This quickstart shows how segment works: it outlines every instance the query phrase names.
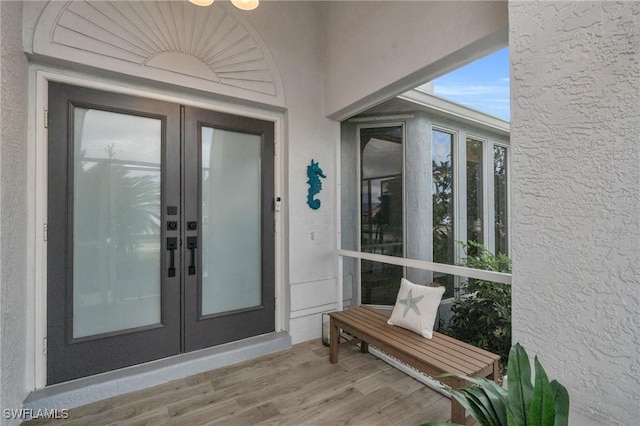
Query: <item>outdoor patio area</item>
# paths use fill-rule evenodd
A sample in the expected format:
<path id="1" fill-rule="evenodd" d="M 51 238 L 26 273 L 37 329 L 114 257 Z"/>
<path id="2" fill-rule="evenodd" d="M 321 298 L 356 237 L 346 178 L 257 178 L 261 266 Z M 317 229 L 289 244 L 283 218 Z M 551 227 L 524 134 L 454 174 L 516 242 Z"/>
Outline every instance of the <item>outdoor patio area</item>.
<path id="1" fill-rule="evenodd" d="M 450 400 L 369 353 L 364 355 L 354 346 L 344 349 L 337 364 L 329 364 L 329 348 L 323 346 L 320 339 L 294 345 L 291 349 L 252 360 L 72 409 L 67 420 L 40 420 L 23 423 L 27 425 L 46 424 L 83 425 L 162 425 L 166 424 L 187 425 L 231 424 L 244 425 L 267 424 L 276 425 L 416 425 L 430 421 L 448 421 L 450 414 Z"/>

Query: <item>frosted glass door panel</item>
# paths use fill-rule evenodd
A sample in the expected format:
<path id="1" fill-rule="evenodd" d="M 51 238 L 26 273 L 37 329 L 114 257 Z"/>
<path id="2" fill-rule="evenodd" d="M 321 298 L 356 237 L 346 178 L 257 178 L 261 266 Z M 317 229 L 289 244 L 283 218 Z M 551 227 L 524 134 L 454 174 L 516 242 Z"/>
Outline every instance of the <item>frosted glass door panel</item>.
<path id="1" fill-rule="evenodd" d="M 157 324 L 161 321 L 160 277 L 161 235 L 160 225 L 162 122 L 158 119 L 75 107 L 74 112 L 73 212 L 73 334 L 76 338 Z"/>
<path id="2" fill-rule="evenodd" d="M 261 141 L 260 136 L 210 128 L 202 126 L 202 175 L 202 310 L 202 315 L 208 315 L 262 305 L 261 248 Z"/>

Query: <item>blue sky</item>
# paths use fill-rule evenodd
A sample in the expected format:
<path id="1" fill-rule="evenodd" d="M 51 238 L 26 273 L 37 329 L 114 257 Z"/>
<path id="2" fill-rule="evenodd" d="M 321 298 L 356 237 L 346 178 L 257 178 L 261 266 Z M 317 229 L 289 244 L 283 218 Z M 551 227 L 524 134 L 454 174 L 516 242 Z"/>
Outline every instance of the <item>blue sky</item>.
<path id="1" fill-rule="evenodd" d="M 501 118 L 506 120 L 510 120 L 510 108 L 509 103 L 510 99 L 509 84 L 509 59 L 508 47 L 494 53 L 460 68 L 433 81 L 435 94 L 473 108 Z"/>

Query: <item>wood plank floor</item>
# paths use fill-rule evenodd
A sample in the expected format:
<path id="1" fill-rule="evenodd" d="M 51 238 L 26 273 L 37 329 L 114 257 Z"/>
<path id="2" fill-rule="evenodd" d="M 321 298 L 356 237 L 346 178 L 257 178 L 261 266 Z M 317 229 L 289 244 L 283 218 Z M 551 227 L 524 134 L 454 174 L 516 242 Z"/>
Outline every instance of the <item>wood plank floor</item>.
<path id="1" fill-rule="evenodd" d="M 43 424 L 58 425 L 296 425 L 416 425 L 429 421 L 448 421 L 450 416 L 450 400 L 373 356 L 360 353 L 356 346 L 341 350 L 339 364 L 329 364 L 328 349 L 317 340 L 296 345 L 285 351 L 90 404 L 70 410 L 67 420 L 36 420 L 23 423 L 30 426 Z"/>

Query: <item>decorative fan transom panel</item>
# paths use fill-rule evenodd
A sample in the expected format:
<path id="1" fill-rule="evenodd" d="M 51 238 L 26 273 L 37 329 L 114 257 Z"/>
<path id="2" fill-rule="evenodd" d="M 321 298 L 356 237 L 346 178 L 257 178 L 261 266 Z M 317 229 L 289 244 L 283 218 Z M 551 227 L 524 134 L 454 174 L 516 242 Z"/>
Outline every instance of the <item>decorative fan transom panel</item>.
<path id="1" fill-rule="evenodd" d="M 138 67 L 137 75 L 165 80 L 168 72 L 172 77 L 171 82 L 195 86 L 188 83 L 194 79 L 207 81 L 209 90 L 216 85 L 222 86 L 225 93 L 234 88 L 272 97 L 280 97 L 278 73 L 269 53 L 264 44 L 245 20 L 221 4 L 215 2 L 211 7 L 200 8 L 185 1 L 94 1 L 76 0 L 64 4 L 61 8 L 58 2 L 50 2 L 38 23 L 34 37 L 34 53 L 57 57 L 78 62 L 107 64 L 115 60 L 123 70 L 132 73 L 132 66 Z"/>

